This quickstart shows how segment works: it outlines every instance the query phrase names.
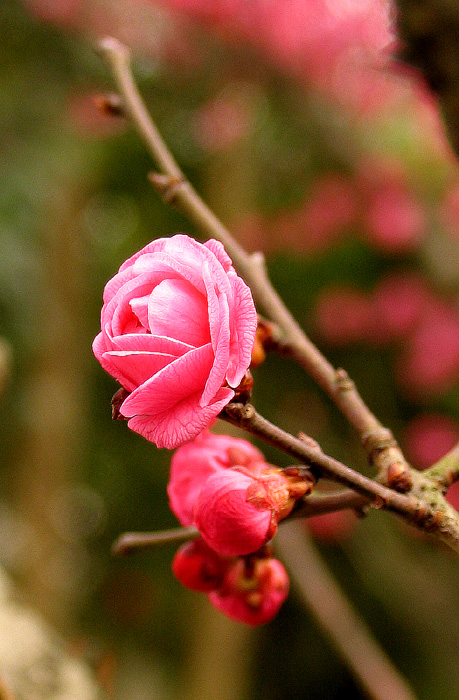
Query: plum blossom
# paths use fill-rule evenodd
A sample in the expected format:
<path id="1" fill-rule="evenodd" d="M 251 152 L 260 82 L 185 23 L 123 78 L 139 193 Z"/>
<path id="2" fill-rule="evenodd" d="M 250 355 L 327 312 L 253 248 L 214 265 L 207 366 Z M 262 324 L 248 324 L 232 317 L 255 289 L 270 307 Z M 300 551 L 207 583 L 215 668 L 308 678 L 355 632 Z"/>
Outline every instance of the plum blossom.
<path id="1" fill-rule="evenodd" d="M 239 465 L 251 466 L 254 470 L 257 463 L 265 467 L 265 460 L 263 454 L 247 441 L 224 435 L 214 435 L 205 429 L 195 440 L 180 447 L 172 456 L 169 480 L 167 490 L 171 509 L 182 525 L 186 526 L 194 524 L 194 509 L 201 490 L 209 477 L 222 470 Z"/>
<path id="2" fill-rule="evenodd" d="M 289 579 L 284 567 L 278 560 L 270 557 L 257 559 L 253 562 L 247 562 L 243 559 L 237 559 L 233 565 L 228 570 L 220 587 L 208 593 L 208 597 L 213 606 L 234 620 L 251 625 L 259 625 L 270 621 L 278 612 L 289 592 Z"/>
<path id="3" fill-rule="evenodd" d="M 217 472 L 206 481 L 198 497 L 195 509 L 195 523 L 208 545 L 221 554 L 228 555 L 245 555 L 256 551 L 274 536 L 279 520 L 289 514 L 293 507 L 295 500 L 291 496 L 290 483 L 288 477 L 279 469 L 265 465 L 265 469 L 258 474 L 253 474 L 243 469 L 234 468 Z"/>
<path id="4" fill-rule="evenodd" d="M 172 449 L 193 438 L 209 425 L 234 396 L 234 390 L 241 381 L 250 364 L 257 323 L 256 312 L 250 290 L 232 267 L 232 263 L 221 244 L 213 239 L 202 245 L 184 234 L 154 241 L 127 260 L 105 287 L 100 332 L 93 342 L 94 354 L 105 370 L 119 381 L 129 394 L 119 408 L 121 415 L 128 419 L 129 427 L 160 447 Z"/>

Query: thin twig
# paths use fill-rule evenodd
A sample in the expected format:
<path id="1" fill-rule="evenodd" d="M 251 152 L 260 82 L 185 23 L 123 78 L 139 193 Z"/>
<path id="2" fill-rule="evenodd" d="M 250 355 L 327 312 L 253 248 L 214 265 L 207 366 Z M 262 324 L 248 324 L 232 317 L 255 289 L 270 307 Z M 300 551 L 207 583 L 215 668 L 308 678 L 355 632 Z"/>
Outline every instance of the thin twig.
<path id="1" fill-rule="evenodd" d="M 235 266 L 248 283 L 257 302 L 271 320 L 278 324 L 283 334 L 283 343 L 289 348 L 290 354 L 301 363 L 326 393 L 331 397 L 361 438 L 369 458 L 379 471 L 381 480 L 385 481 L 386 473 L 390 465 L 398 464 L 408 471 L 408 466 L 391 433 L 385 429 L 365 404 L 354 384 L 343 370 L 336 370 L 308 338 L 286 307 L 269 280 L 262 253 L 248 254 L 203 201 L 185 177 L 161 136 L 145 106 L 132 76 L 129 50 L 116 39 L 108 37 L 99 41 L 99 48 L 109 65 L 124 104 L 125 109 L 142 137 L 161 173 L 150 178 L 168 203 L 174 202 L 205 234 L 221 241 L 234 262 Z"/>
<path id="2" fill-rule="evenodd" d="M 151 532 L 126 532 L 119 536 L 114 542 L 111 548 L 112 556 L 126 556 L 142 550 L 170 544 L 174 544 L 197 538 L 200 534 L 196 528 L 191 526 Z M 361 508 L 369 504 L 369 499 L 351 490 L 344 490 L 339 492 L 320 495 L 314 495 L 303 498 L 293 512 L 288 516 L 289 520 L 293 518 L 305 518 L 350 508 Z M 282 520 L 281 524 L 287 521 Z"/>
<path id="3" fill-rule="evenodd" d="M 296 523 L 292 523 L 279 531 L 276 539 L 278 551 L 290 572 L 299 593 L 333 646 L 347 662 L 348 668 L 371 700 L 415 700 L 415 696 L 409 687 L 373 636 L 370 630 L 352 607 L 332 578 L 303 528 Z"/>
<path id="4" fill-rule="evenodd" d="M 336 492 L 323 494 L 315 494 L 302 498 L 287 519 L 307 518 L 315 516 L 334 512 L 346 509 L 361 509 L 371 504 L 371 499 L 350 489 L 347 489 Z"/>
<path id="5" fill-rule="evenodd" d="M 200 533 L 195 527 L 181 527 L 169 530 L 150 532 L 131 532 L 123 533 L 112 545 L 111 552 L 113 556 L 122 556 L 130 554 L 143 549 L 153 548 L 159 545 L 182 542 L 198 537 Z"/>

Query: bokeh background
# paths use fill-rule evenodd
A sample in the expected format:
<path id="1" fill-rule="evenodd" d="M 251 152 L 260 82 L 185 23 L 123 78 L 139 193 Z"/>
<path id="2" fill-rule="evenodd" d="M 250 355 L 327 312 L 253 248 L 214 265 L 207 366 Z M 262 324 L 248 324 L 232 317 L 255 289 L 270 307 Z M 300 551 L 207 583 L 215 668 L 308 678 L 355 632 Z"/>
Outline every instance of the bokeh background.
<path id="1" fill-rule="evenodd" d="M 392 58 L 400 46 L 394 27 L 394 7 L 384 0 L 2 0 L 0 7 L 0 215 L 1 421 L 0 564 L 13 576 L 25 599 L 63 635 L 71 653 L 92 665 L 103 697 L 137 700 L 228 700 L 363 697 L 346 667 L 293 592 L 276 620 L 256 630 L 226 620 L 199 595 L 182 589 L 169 570 L 174 546 L 122 560 L 110 558 L 110 543 L 124 530 L 153 530 L 176 526 L 165 495 L 170 455 L 110 420 L 110 399 L 117 387 L 95 361 L 90 346 L 98 328 L 103 286 L 128 256 L 155 237 L 197 232 L 181 215 L 163 204 L 146 180 L 152 164 L 141 141 L 124 120 L 99 113 L 93 96 L 113 89 L 107 70 L 94 49 L 97 37 L 112 34 L 132 47 L 136 79 L 161 130 L 191 182 L 249 250 L 264 250 L 274 283 L 303 326 L 335 365 L 346 367 L 377 416 L 393 430 L 414 466 L 424 469 L 459 441 L 459 167 L 445 136 L 436 101 L 418 74 Z M 335 577 L 422 700 L 452 700 L 459 697 L 459 563 L 455 555 L 382 512 L 359 520 L 350 512 L 310 521 L 310 531 Z M 328 454 L 367 470 L 359 444 L 339 414 L 302 371 L 286 360 L 271 357 L 255 373 L 254 401 L 262 413 L 289 431 L 304 430 L 316 438 Z M 267 448 L 268 459 L 284 466 L 287 458 Z M 453 487 L 448 497 L 459 503 Z"/>

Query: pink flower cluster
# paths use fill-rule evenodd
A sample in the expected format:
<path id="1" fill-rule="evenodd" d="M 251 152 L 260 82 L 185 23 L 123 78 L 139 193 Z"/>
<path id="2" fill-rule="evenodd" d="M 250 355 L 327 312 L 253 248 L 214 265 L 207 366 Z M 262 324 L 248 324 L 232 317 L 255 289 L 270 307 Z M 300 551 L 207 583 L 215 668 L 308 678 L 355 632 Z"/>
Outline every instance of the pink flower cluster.
<path id="1" fill-rule="evenodd" d="M 100 331 L 93 344 L 94 353 L 104 368 L 121 383 L 123 389 L 115 411 L 129 420 L 128 426 L 160 447 L 179 448 L 172 460 L 168 492 L 172 510 L 184 526 L 196 525 L 203 538 L 181 548 L 174 559 L 173 572 L 185 586 L 205 592 L 214 606 L 231 617 L 250 624 L 266 622 L 274 616 L 288 593 L 288 577 L 282 565 L 267 553 L 265 546 L 275 533 L 279 520 L 287 516 L 309 485 L 297 475 L 289 475 L 265 462 L 264 455 L 246 441 L 209 433 L 207 428 L 233 397 L 251 362 L 257 327 L 257 317 L 250 290 L 236 274 L 222 245 L 213 239 L 202 245 L 183 235 L 156 240 L 126 261 L 105 288 Z"/>
<path id="2" fill-rule="evenodd" d="M 195 525 L 210 548 L 224 556 L 238 556 L 252 554 L 268 542 L 276 532 L 279 521 L 290 513 L 297 499 L 304 495 L 307 487 L 300 477 L 288 476 L 281 470 L 267 463 L 262 454 L 248 442 L 223 435 L 214 435 L 206 430 L 196 439 L 178 449 L 172 459 L 168 491 L 171 508 L 183 526 Z"/>
<path id="3" fill-rule="evenodd" d="M 187 587 L 207 593 L 210 601 L 216 608 L 233 618 L 251 624 L 266 622 L 274 616 L 288 593 L 288 578 L 281 564 L 267 554 L 264 547 L 276 532 L 279 521 L 290 513 L 297 499 L 304 495 L 307 487 L 299 477 L 286 475 L 279 469 L 267 464 L 262 454 L 247 441 L 205 431 L 192 442 L 185 444 L 177 450 L 172 460 L 168 492 L 171 508 L 183 526 L 194 525 L 200 530 L 201 538 L 181 548 L 176 555 L 173 565 L 174 574 Z"/>
<path id="4" fill-rule="evenodd" d="M 250 290 L 236 273 L 222 245 L 213 239 L 202 245 L 185 235 L 155 240 L 126 261 L 105 287 L 100 332 L 93 342 L 94 353 L 104 369 L 119 381 L 129 395 L 120 405 L 120 414 L 129 420 L 128 426 L 160 447 L 174 448 L 197 435 L 208 426 L 231 400 L 250 364 L 257 323 L 257 317 Z"/>
<path id="5" fill-rule="evenodd" d="M 409 396 L 430 395 L 450 389 L 459 378 L 459 314 L 455 306 L 435 293 L 421 276 L 410 272 L 393 274 L 384 277 L 370 295 L 349 285 L 326 289 L 319 298 L 316 309 L 316 323 L 318 331 L 325 340 L 337 346 L 344 346 L 358 341 L 374 345 L 400 344 L 395 366 L 395 372 L 399 383 Z"/>
<path id="6" fill-rule="evenodd" d="M 300 80 L 310 83 L 348 103 L 361 106 L 380 106 L 395 89 L 383 74 L 381 67 L 387 63 L 387 50 L 394 42 L 390 17 L 390 4 L 385 0 L 355 3 L 344 0 L 260 0 L 228 0 L 217 2 L 210 0 L 161 0 L 164 5 L 184 12 L 201 22 L 213 27 L 227 40 L 242 40 L 252 43 L 278 68 Z M 341 89 L 346 83 L 346 90 Z"/>
<path id="7" fill-rule="evenodd" d="M 206 593 L 211 604 L 218 610 L 234 620 L 251 625 L 259 625 L 270 621 L 277 613 L 288 595 L 289 587 L 288 576 L 282 564 L 267 553 L 258 553 L 250 557 L 224 557 L 216 553 L 206 545 L 202 538 L 182 546 L 177 552 L 172 563 L 172 570 L 177 579 L 186 587 L 192 590 Z"/>

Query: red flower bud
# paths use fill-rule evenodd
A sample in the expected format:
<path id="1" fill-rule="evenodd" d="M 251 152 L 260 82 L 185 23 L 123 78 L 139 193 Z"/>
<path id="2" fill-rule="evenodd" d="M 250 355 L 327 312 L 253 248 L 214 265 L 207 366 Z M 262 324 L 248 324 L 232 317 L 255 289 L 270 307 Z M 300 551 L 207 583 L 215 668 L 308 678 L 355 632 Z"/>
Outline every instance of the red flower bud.
<path id="1" fill-rule="evenodd" d="M 242 559 L 237 560 L 228 570 L 220 588 L 209 593 L 208 598 L 214 607 L 232 619 L 251 625 L 258 625 L 268 622 L 276 615 L 288 594 L 289 588 L 289 581 L 287 573 L 281 563 L 272 557 L 265 559 L 257 559 L 251 567 Z"/>
<path id="2" fill-rule="evenodd" d="M 177 551 L 172 562 L 172 570 L 174 575 L 180 582 L 184 586 L 192 590 L 203 592 L 209 592 L 222 585 L 223 577 L 231 561 L 227 558 L 223 557 L 210 549 L 202 539 L 198 538 L 181 546 Z"/>

